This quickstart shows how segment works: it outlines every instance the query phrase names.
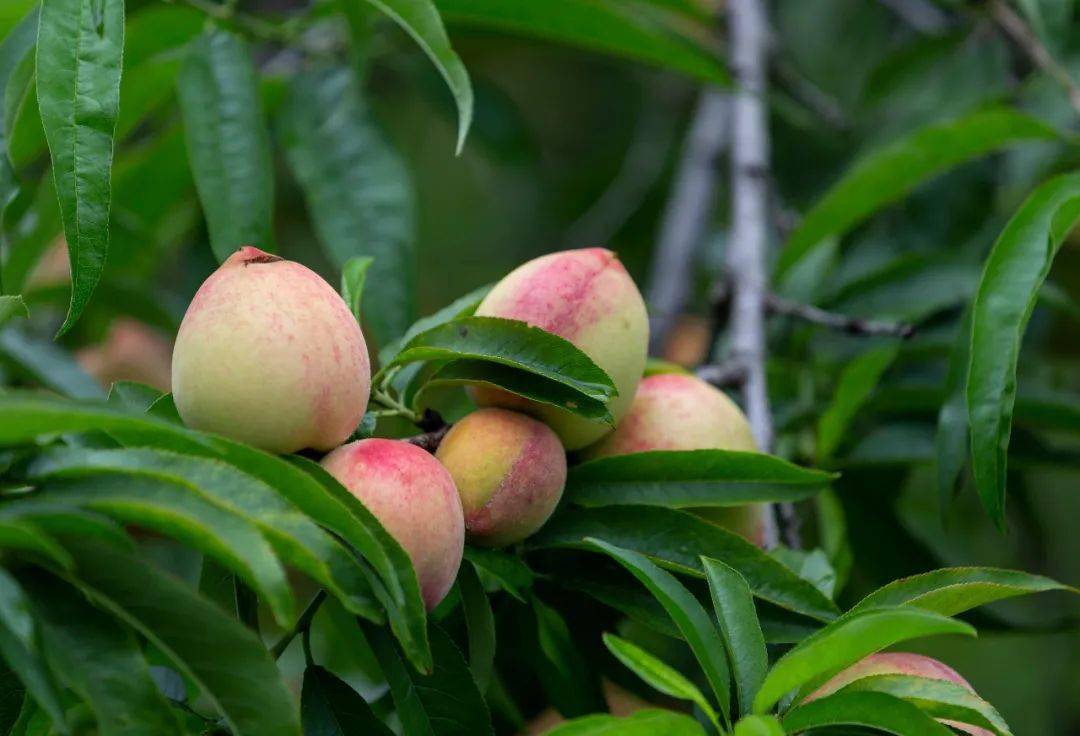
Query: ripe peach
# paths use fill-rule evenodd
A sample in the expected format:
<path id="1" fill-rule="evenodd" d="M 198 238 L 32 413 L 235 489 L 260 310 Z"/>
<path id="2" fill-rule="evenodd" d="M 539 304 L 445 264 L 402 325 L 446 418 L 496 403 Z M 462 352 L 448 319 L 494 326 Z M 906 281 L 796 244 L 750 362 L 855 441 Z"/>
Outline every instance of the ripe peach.
<path id="1" fill-rule="evenodd" d="M 187 311 L 178 332 L 172 360 L 172 383 L 176 406 L 184 422 L 194 428 L 214 432 L 281 454 L 307 447 L 327 451 L 346 440 L 362 419 L 369 399 L 370 371 L 368 352 L 360 327 L 340 296 L 325 280 L 304 266 L 265 253 L 253 247 L 243 247 L 227 259 L 200 287 Z"/>
<path id="2" fill-rule="evenodd" d="M 612 378 L 619 394 L 608 407 L 617 421 L 629 408 L 645 365 L 648 339 L 648 322 L 644 302 L 638 289 L 614 253 L 601 247 L 553 253 L 530 261 L 517 268 L 500 281 L 481 303 L 475 314 L 519 320 L 555 334 L 571 342 L 584 352 Z M 520 410 L 538 417 L 554 429 L 568 449 L 579 449 L 597 440 L 611 430 L 607 424 L 589 421 L 558 408 L 527 402 L 505 393 L 486 389 L 476 389 L 474 396 L 480 405 L 496 405 Z"/>
<path id="3" fill-rule="evenodd" d="M 616 430 L 585 451 L 584 456 L 588 459 L 657 450 L 723 449 L 756 452 L 757 448 L 748 421 L 738 406 L 722 392 L 695 376 L 678 373 L 651 375 L 640 382 L 634 402 Z M 750 504 L 738 507 L 719 507 L 698 510 L 700 515 L 738 533 L 760 546 L 764 544 L 770 510 L 767 504 Z"/>
<path id="4" fill-rule="evenodd" d="M 894 652 L 885 652 L 872 654 L 850 666 L 836 675 L 806 697 L 803 702 L 808 702 L 831 694 L 858 679 L 876 675 L 908 675 L 947 681 L 960 685 L 969 691 L 975 693 L 971 685 L 952 668 L 939 661 L 929 657 L 912 653 Z M 973 736 L 994 736 L 988 729 L 943 719 L 939 719 L 943 723 Z"/>
<path id="5" fill-rule="evenodd" d="M 372 512 L 409 555 L 416 573 L 423 599 L 429 612 L 443 599 L 453 585 L 463 556 L 464 528 L 461 501 L 450 474 L 430 453 L 410 443 L 394 440 L 371 438 L 350 443 L 336 449 L 322 460 L 322 465 Z"/>
<path id="6" fill-rule="evenodd" d="M 485 408 L 470 414 L 453 426 L 441 443 L 436 455 L 452 476 L 461 498 L 467 535 L 470 542 L 486 546 L 504 546 L 521 541 L 539 529 L 551 515 L 560 499 L 564 488 L 567 471 L 565 452 L 556 434 L 544 424 L 522 414 L 498 408 Z"/>

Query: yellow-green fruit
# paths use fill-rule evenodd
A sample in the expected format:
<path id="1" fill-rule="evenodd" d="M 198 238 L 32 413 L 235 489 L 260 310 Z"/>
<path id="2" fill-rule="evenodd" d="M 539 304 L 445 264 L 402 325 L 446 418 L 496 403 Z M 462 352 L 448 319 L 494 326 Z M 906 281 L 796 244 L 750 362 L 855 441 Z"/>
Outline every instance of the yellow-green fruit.
<path id="1" fill-rule="evenodd" d="M 520 320 L 567 339 L 585 353 L 613 379 L 619 394 L 608 407 L 617 421 L 630 406 L 645 365 L 648 339 L 648 318 L 640 292 L 614 253 L 601 247 L 548 254 L 523 264 L 500 281 L 479 305 L 476 315 Z M 540 418 L 556 432 L 567 449 L 579 449 L 597 440 L 611 429 L 607 424 L 587 420 L 555 407 L 529 402 L 507 393 L 489 389 L 477 389 L 473 392 L 478 403 L 516 409 Z"/>
<path id="2" fill-rule="evenodd" d="M 449 471 L 461 497 L 467 537 L 471 543 L 487 546 L 504 546 L 523 540 L 539 529 L 548 519 L 560 500 L 565 484 L 567 469 L 565 452 L 557 436 L 545 424 L 522 414 L 498 408 L 487 408 L 473 412 L 452 427 L 440 444 L 436 456 Z"/>
<path id="3" fill-rule="evenodd" d="M 721 391 L 692 375 L 671 373 L 649 376 L 641 381 L 634 402 L 616 430 L 585 451 L 583 456 L 588 459 L 648 451 L 669 450 L 721 449 L 754 452 L 758 451 L 749 423 L 740 408 Z M 764 544 L 771 511 L 767 504 L 751 504 L 738 507 L 698 509 L 700 515 L 740 534 L 760 546 Z"/>
<path id="4" fill-rule="evenodd" d="M 223 435 L 280 454 L 307 448 L 329 450 L 346 440 L 362 419 L 369 399 L 370 381 L 369 357 L 362 332 L 346 304 L 328 283 L 308 268 L 245 246 L 232 255 L 203 283 L 190 304 L 179 329 L 172 357 L 172 389 L 179 414 L 187 426 Z"/>
<path id="5" fill-rule="evenodd" d="M 322 460 L 322 465 L 372 512 L 410 557 L 426 607 L 430 611 L 444 598 L 454 583 L 463 554 L 464 534 L 462 507 L 452 479 L 446 469 L 428 452 L 410 443 L 394 440 L 371 438 L 350 443 L 336 449 Z"/>

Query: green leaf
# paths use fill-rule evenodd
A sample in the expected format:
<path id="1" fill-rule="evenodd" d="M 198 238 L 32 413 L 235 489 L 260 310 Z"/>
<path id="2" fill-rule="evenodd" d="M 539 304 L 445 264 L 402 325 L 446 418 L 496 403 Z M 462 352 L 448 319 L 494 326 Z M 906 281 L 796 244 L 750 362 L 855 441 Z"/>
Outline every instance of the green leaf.
<path id="1" fill-rule="evenodd" d="M 484 360 L 465 360 L 452 361 L 440 367 L 425 381 L 413 400 L 414 406 L 423 407 L 427 391 L 453 386 L 480 385 L 501 389 L 530 400 L 555 407 L 589 419 L 613 424 L 612 415 L 603 401 L 584 396 L 579 392 L 562 384 L 536 374 Z"/>
<path id="2" fill-rule="evenodd" d="M 0 567 L 0 653 L 6 663 L 19 678 L 32 698 L 48 715 L 61 733 L 69 733 L 59 692 L 59 686 L 44 661 L 39 650 L 37 627 L 32 615 L 30 602 L 20 584 L 4 569 Z"/>
<path id="3" fill-rule="evenodd" d="M 378 344 L 383 345 L 405 332 L 415 307 L 415 208 L 412 184 L 406 165 L 372 117 L 354 72 L 349 66 L 323 67 L 299 74 L 290 85 L 288 96 L 279 113 L 278 128 L 289 166 L 303 189 L 316 233 L 325 251 L 340 268 L 357 255 L 374 258 L 364 294 L 364 314 Z"/>
<path id="4" fill-rule="evenodd" d="M 584 506 L 630 505 L 638 504 L 674 507 L 732 506 L 759 501 L 798 501 L 809 497 L 828 485 L 836 475 L 799 467 L 777 457 L 756 453 L 721 450 L 691 450 L 687 451 L 655 451 L 629 454 L 592 460 L 570 468 L 564 497 L 570 502 Z"/>
<path id="5" fill-rule="evenodd" d="M 866 692 L 882 692 L 907 701 L 934 718 L 944 719 L 988 729 L 1000 736 L 1011 736 L 1011 732 L 1006 722 L 992 706 L 965 687 L 951 681 L 906 675 L 889 674 L 869 676 L 857 679 L 840 689 L 837 693 Z"/>
<path id="6" fill-rule="evenodd" d="M 666 568 L 698 577 L 705 577 L 700 559 L 704 556 L 721 560 L 738 571 L 747 581 L 756 596 L 787 609 L 823 621 L 832 620 L 838 614 L 835 604 L 809 583 L 742 537 L 689 513 L 660 507 L 634 506 L 620 506 L 591 509 L 569 509 L 553 517 L 528 543 L 534 548 L 555 547 L 586 548 L 586 537 L 596 537 L 623 548 L 640 552 Z"/>
<path id="7" fill-rule="evenodd" d="M 672 575 L 656 566 L 643 555 L 631 550 L 623 549 L 598 539 L 586 539 L 587 543 L 612 557 L 633 574 L 661 604 L 674 622 L 694 654 L 708 681 L 726 722 L 729 715 L 730 687 L 730 674 L 725 656 L 724 641 L 709 615 L 695 597 Z"/>
<path id="8" fill-rule="evenodd" d="M 469 665 L 481 693 L 486 693 L 489 685 L 494 665 L 496 646 L 496 631 L 494 617 L 491 606 L 476 569 L 472 564 L 461 565 L 458 577 L 463 612 L 468 635 Z"/>
<path id="9" fill-rule="evenodd" d="M 273 171 L 269 138 L 263 116 L 257 77 L 248 44 L 238 35 L 222 30 L 213 30 L 191 43 L 178 80 L 178 90 L 189 160 L 210 235 L 211 244 L 218 261 L 223 261 L 241 246 L 252 245 L 265 250 L 272 250 Z"/>
<path id="10" fill-rule="evenodd" d="M 79 318 L 102 275 L 109 242 L 110 178 L 113 156 L 113 138 L 117 121 L 124 37 L 124 0 L 43 0 L 37 40 L 37 99 L 53 165 L 53 172 L 68 245 L 72 281 L 71 304 L 59 334 L 65 334 Z"/>
<path id="11" fill-rule="evenodd" d="M 472 121 L 474 104 L 473 91 L 467 70 L 451 46 L 438 9 L 432 0 L 365 0 L 391 18 L 408 33 L 428 56 L 446 82 L 454 98 L 458 113 L 458 127 L 457 154 L 461 152 Z M 354 3 L 360 0 L 345 0 Z"/>
<path id="12" fill-rule="evenodd" d="M 717 560 L 703 557 L 702 562 L 706 574 L 721 635 L 723 639 L 734 681 L 740 713 L 750 712 L 754 698 L 764 679 L 768 668 L 768 657 L 765 641 L 753 602 L 750 589 L 745 580 L 737 571 Z"/>
<path id="13" fill-rule="evenodd" d="M 372 736 L 392 736 L 392 732 L 374 713 L 366 701 L 353 688 L 322 667 L 313 664 L 304 671 L 301 699 L 301 714 L 304 736 L 351 736 L 368 733 Z"/>
<path id="14" fill-rule="evenodd" d="M 1065 237 L 1080 217 L 1080 174 L 1069 174 L 1050 179 L 1033 192 L 1008 222 L 988 256 L 972 310 L 972 340 L 967 382 L 967 398 L 973 471 L 977 488 L 984 506 L 997 526 L 1003 530 L 1007 453 L 1016 393 L 1016 371 L 1022 339 L 1040 288 Z"/>
<path id="15" fill-rule="evenodd" d="M 392 362 L 403 346 L 419 334 L 457 319 L 472 316 L 484 298 L 491 289 L 493 284 L 486 284 L 456 299 L 445 307 L 430 315 L 420 318 L 410 326 L 400 338 L 389 343 L 379 351 L 379 363 L 384 366 Z"/>
<path id="16" fill-rule="evenodd" d="M 4 239 L 4 216 L 8 207 L 19 191 L 19 182 L 10 156 L 8 143 L 10 134 L 4 102 L 9 94 L 20 95 L 27 85 L 26 68 L 33 63 L 32 56 L 37 31 L 39 10 L 36 6 L 0 42 L 0 242 Z M 0 325 L 3 321 L 4 307 L 0 303 Z M 3 290 L 3 279 L 0 277 L 0 294 Z"/>
<path id="17" fill-rule="evenodd" d="M 585 354 L 570 342 L 548 332 L 519 321 L 488 317 L 466 317 L 430 329 L 412 338 L 394 358 L 382 368 L 381 373 L 392 367 L 420 361 L 468 359 L 485 360 L 533 373 L 568 387 L 592 399 L 607 402 L 617 394 L 610 377 Z"/>
<path id="18" fill-rule="evenodd" d="M 969 441 L 966 400 L 966 384 L 971 342 L 971 309 L 965 309 L 949 359 L 945 385 L 945 398 L 939 411 L 935 439 L 935 451 L 938 491 L 942 520 L 946 519 L 952 503 L 957 483 L 967 460 Z"/>
<path id="19" fill-rule="evenodd" d="M 909 605 L 947 616 L 953 616 L 976 607 L 1013 597 L 1034 593 L 1058 590 L 1080 593 L 1076 589 L 1057 582 L 1049 578 L 1024 572 L 983 567 L 962 567 L 941 569 L 894 581 L 869 594 L 852 608 L 852 612 L 879 606 Z"/>
<path id="20" fill-rule="evenodd" d="M 521 602 L 526 603 L 535 576 L 532 571 L 519 556 L 499 550 L 466 546 L 463 557 L 476 567 L 482 578 L 486 578 Z"/>
<path id="21" fill-rule="evenodd" d="M 368 626 L 365 630 L 389 686 L 404 733 L 413 736 L 491 736 L 493 732 L 486 704 L 463 657 L 448 635 L 439 626 L 431 626 L 430 633 L 434 669 L 431 675 L 423 675 L 403 661 L 384 630 Z"/>
<path id="22" fill-rule="evenodd" d="M 805 694 L 843 669 L 866 656 L 899 642 L 932 635 L 953 634 L 975 635 L 975 630 L 969 625 L 932 612 L 910 607 L 881 607 L 849 613 L 806 638 L 777 661 L 767 675 L 754 701 L 754 711 L 759 714 L 767 711 L 788 692 L 798 688 Z"/>
<path id="23" fill-rule="evenodd" d="M 146 448 L 109 450 L 55 449 L 44 454 L 30 466 L 33 477 L 76 478 L 104 474 L 121 474 L 187 486 L 258 527 L 284 563 L 308 575 L 334 595 L 353 613 L 377 621 L 381 620 L 381 613 L 375 605 L 366 571 L 349 551 L 309 519 L 266 483 L 221 461 Z"/>
<path id="24" fill-rule="evenodd" d="M 567 622 L 558 611 L 533 596 L 532 607 L 536 624 L 536 642 L 538 649 L 534 665 L 547 699 L 559 713 L 567 717 L 574 717 L 601 710 L 606 706 L 598 675 L 574 640 Z"/>
<path id="25" fill-rule="evenodd" d="M 784 736 L 785 732 L 779 721 L 772 716 L 749 715 L 740 720 L 734 727 L 733 736 Z"/>
<path id="26" fill-rule="evenodd" d="M 857 225 L 883 206 L 902 198 L 922 183 L 959 164 L 997 150 L 1028 141 L 1051 140 L 1059 136 L 1057 132 L 1041 121 L 1007 108 L 989 108 L 950 122 L 927 126 L 894 143 L 865 155 L 831 188 L 806 215 L 797 229 L 790 235 L 777 263 L 776 270 L 778 278 L 831 236 L 840 235 Z"/>
<path id="27" fill-rule="evenodd" d="M 520 0 L 510 3 L 499 0 L 436 0 L 439 9 L 450 24 L 488 29 L 529 36 L 623 57 L 679 72 L 712 84 L 728 85 L 729 77 L 721 61 L 713 50 L 690 34 L 683 35 L 658 21 L 656 16 L 611 0 Z"/>
<path id="28" fill-rule="evenodd" d="M 214 604 L 198 596 L 186 583 L 132 555 L 84 538 L 70 537 L 63 542 L 78 562 L 78 570 L 73 582 L 84 588 L 93 601 L 125 621 L 168 657 L 182 674 L 196 683 L 225 720 L 226 724 L 236 736 L 299 736 L 300 730 L 295 706 L 276 666 L 260 640 L 249 630 L 223 612 Z"/>
<path id="29" fill-rule="evenodd" d="M 361 303 L 367 272 L 375 259 L 365 256 L 352 257 L 343 265 L 342 272 L 341 296 L 349 307 L 358 323 L 361 323 Z"/>
<path id="30" fill-rule="evenodd" d="M 22 576 L 22 584 L 32 601 L 36 616 L 41 625 L 43 649 L 53 668 L 91 708 L 96 716 L 97 732 L 103 736 L 137 735 L 143 733 L 180 736 L 183 731 L 151 676 L 149 667 L 134 636 L 110 616 L 88 604 L 83 596 L 54 577 L 36 571 Z"/>
<path id="31" fill-rule="evenodd" d="M 134 523 L 160 532 L 199 549 L 235 571 L 264 597 L 279 623 L 288 627 L 295 615 L 295 605 L 284 570 L 273 550 L 253 523 L 202 494 L 195 487 L 166 478 L 113 474 L 68 478 L 50 478 L 47 455 L 31 469 L 31 476 L 42 497 L 75 505 L 95 511 L 124 523 Z"/>
<path id="32" fill-rule="evenodd" d="M 0 297 L 0 329 L 6 323 L 12 319 L 19 317 L 28 318 L 29 312 L 22 297 L 18 295 L 5 295 Z"/>
<path id="33" fill-rule="evenodd" d="M 697 705 L 719 731 L 720 728 L 715 711 L 699 689 L 679 672 L 648 652 L 633 644 L 612 634 L 604 633 L 603 640 L 609 651 L 623 664 L 649 685 L 660 692 L 671 697 L 692 702 Z"/>
<path id="34" fill-rule="evenodd" d="M 10 328 L 0 332 L 0 361 L 12 368 L 15 374 L 29 381 L 73 398 L 94 398 L 102 396 L 103 392 L 99 385 L 77 365 L 68 352 L 48 341 L 31 339 L 22 329 Z"/>
<path id="35" fill-rule="evenodd" d="M 0 522 L 0 549 L 14 550 L 35 555 L 54 564 L 63 569 L 70 569 L 75 564 L 68 552 L 33 521 L 9 516 Z"/>
<path id="36" fill-rule="evenodd" d="M 820 458 L 830 458 L 839 446 L 857 413 L 870 397 L 885 372 L 893 363 L 899 352 L 899 345 L 893 344 L 861 353 L 841 371 L 832 401 L 820 417 L 818 423 L 818 453 Z"/>
<path id="37" fill-rule="evenodd" d="M 703 727 L 691 717 L 667 710 L 653 709 L 645 709 L 628 716 L 620 717 L 605 714 L 601 715 L 591 715 L 567 721 L 546 732 L 546 736 L 655 736 L 660 733 L 666 736 L 706 736 Z"/>
<path id="38" fill-rule="evenodd" d="M 887 694 L 870 692 L 840 693 L 819 699 L 793 709 L 781 720 L 786 733 L 797 733 L 830 726 L 861 726 L 897 736 L 952 736 L 952 732 L 911 704 Z"/>
<path id="39" fill-rule="evenodd" d="M 107 398 L 107 402 L 132 412 L 146 412 L 165 394 L 159 389 L 139 382 L 122 380 L 115 382 L 110 386 Z"/>

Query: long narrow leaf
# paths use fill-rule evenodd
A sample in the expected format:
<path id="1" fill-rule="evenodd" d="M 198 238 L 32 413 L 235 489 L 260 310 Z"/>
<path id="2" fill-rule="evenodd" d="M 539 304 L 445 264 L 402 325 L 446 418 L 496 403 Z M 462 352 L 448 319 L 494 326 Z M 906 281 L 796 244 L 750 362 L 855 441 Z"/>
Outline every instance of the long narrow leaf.
<path id="1" fill-rule="evenodd" d="M 702 562 L 707 578 L 720 631 L 723 638 L 733 676 L 740 713 L 749 713 L 758 690 L 765 678 L 768 667 L 768 657 L 765 641 L 753 602 L 750 589 L 745 580 L 737 571 L 717 560 L 703 558 Z"/>
<path id="2" fill-rule="evenodd" d="M 898 736 L 952 736 L 952 732 L 910 703 L 887 694 L 872 692 L 851 692 L 832 695 L 795 708 L 781 720 L 785 731 L 792 734 L 832 726 L 859 726 Z"/>

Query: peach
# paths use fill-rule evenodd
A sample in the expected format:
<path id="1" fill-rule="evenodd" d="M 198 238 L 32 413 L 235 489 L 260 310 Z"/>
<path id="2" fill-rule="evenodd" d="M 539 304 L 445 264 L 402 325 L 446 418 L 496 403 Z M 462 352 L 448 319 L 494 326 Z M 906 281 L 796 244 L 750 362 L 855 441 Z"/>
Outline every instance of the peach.
<path id="1" fill-rule="evenodd" d="M 974 689 L 963 677 L 950 667 L 939 661 L 929 657 L 912 653 L 894 652 L 873 653 L 840 672 L 806 697 L 803 702 L 808 702 L 834 693 L 843 687 L 857 680 L 874 675 L 908 675 L 952 682 L 975 694 Z M 983 728 L 943 719 L 939 719 L 943 723 L 973 736 L 993 736 L 992 732 Z"/>
<path id="2" fill-rule="evenodd" d="M 722 392 L 695 376 L 678 373 L 650 375 L 641 381 L 632 405 L 616 430 L 585 451 L 583 456 L 588 459 L 659 450 L 723 449 L 756 452 L 757 448 L 749 423 L 740 408 Z M 699 515 L 740 534 L 760 546 L 764 544 L 771 513 L 768 504 L 750 504 L 738 507 L 718 507 L 699 510 Z"/>
<path id="3" fill-rule="evenodd" d="M 448 470 L 460 494 L 467 536 L 470 542 L 485 546 L 504 546 L 521 541 L 536 531 L 547 521 L 561 498 L 566 479 L 567 467 L 564 449 L 555 433 L 543 423 L 519 413 L 497 408 L 486 408 L 471 413 L 452 427 L 440 444 L 436 456 Z"/>
<path id="4" fill-rule="evenodd" d="M 82 368 L 104 386 L 123 380 L 139 381 L 164 391 L 170 390 L 172 342 L 150 326 L 129 318 L 117 318 L 111 325 L 105 339 L 98 344 L 86 346 L 76 351 L 75 358 Z"/>
<path id="5" fill-rule="evenodd" d="M 304 266 L 265 253 L 253 247 L 243 247 L 227 259 L 200 287 L 187 311 L 178 332 L 172 359 L 172 386 L 177 409 L 187 426 L 220 434 L 280 454 L 307 448 L 327 451 L 346 440 L 362 419 L 369 399 L 371 367 L 362 331 L 341 297 L 325 280 Z"/>
<path id="6" fill-rule="evenodd" d="M 405 550 L 411 559 L 425 604 L 430 612 L 452 588 L 462 559 L 464 544 L 464 525 L 461 501 L 450 474 L 435 457 L 419 447 L 403 441 L 372 438 L 350 443 L 336 449 L 322 460 L 322 465 L 372 512 Z"/>
<path id="7" fill-rule="evenodd" d="M 636 286 L 614 253 L 601 247 L 552 253 L 527 262 L 503 278 L 482 301 L 475 314 L 519 320 L 553 333 L 571 342 L 585 353 L 612 378 L 618 392 L 608 407 L 617 421 L 630 406 L 645 365 L 648 339 L 648 322 L 644 302 Z M 474 396 L 480 405 L 496 405 L 519 410 L 535 416 L 551 426 L 568 449 L 579 449 L 597 440 L 612 429 L 608 424 L 584 419 L 562 409 L 529 402 L 497 390 L 475 389 Z"/>

